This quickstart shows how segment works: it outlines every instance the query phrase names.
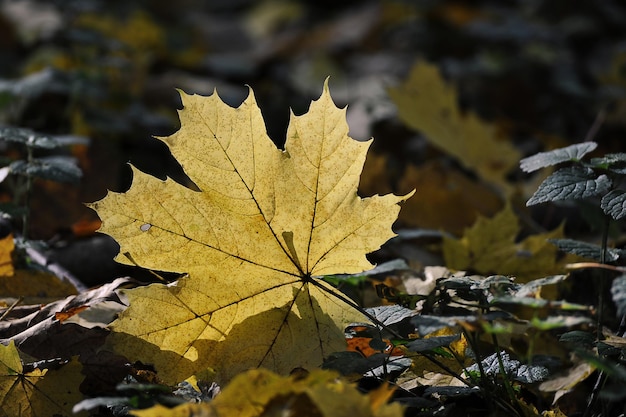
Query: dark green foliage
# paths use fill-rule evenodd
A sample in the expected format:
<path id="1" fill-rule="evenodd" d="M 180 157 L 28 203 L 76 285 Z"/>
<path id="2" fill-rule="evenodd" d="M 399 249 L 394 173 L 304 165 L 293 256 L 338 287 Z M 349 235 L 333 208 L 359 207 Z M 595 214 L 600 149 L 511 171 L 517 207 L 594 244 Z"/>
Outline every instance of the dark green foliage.
<path id="1" fill-rule="evenodd" d="M 617 262 L 623 258 L 624 250 L 608 247 L 608 240 L 611 221 L 622 219 L 626 214 L 626 192 L 618 187 L 624 182 L 626 171 L 626 153 L 616 153 L 593 159 L 589 162 L 582 161 L 581 157 L 595 148 L 594 142 L 587 142 L 550 152 L 539 154 L 522 161 L 522 169 L 527 171 L 568 161 L 572 164 L 557 171 L 546 179 L 528 201 L 527 205 L 564 200 L 579 200 L 588 198 L 602 210 L 605 218 L 602 242 L 598 245 L 569 239 L 558 239 L 550 240 L 562 251 L 594 260 L 599 263 L 584 263 L 581 267 L 601 269 L 598 274 L 588 274 L 588 279 L 595 278 L 587 284 L 598 294 L 595 332 L 573 330 L 561 335 L 560 341 L 568 346 L 574 353 L 599 371 L 595 383 L 596 389 L 589 394 L 587 416 L 600 407 L 599 401 L 604 401 L 602 407 L 609 416 L 611 407 L 622 408 L 617 402 L 625 399 L 626 395 L 615 387 L 622 386 L 626 378 L 624 367 L 624 323 L 626 319 L 626 279 L 624 275 L 614 277 L 614 273 L 608 271 L 623 271 L 623 267 L 606 266 L 605 264 Z M 613 302 L 622 323 L 617 333 L 617 342 L 610 340 L 616 336 L 604 329 L 605 309 L 604 293 L 608 292 L 606 282 L 612 278 L 610 291 Z"/>
<path id="2" fill-rule="evenodd" d="M 573 166 L 558 170 L 541 183 L 538 189 L 527 202 L 527 206 L 553 201 L 582 199 L 602 195 L 610 189 L 611 185 L 610 179 L 604 174 L 597 175 L 591 168 L 579 166 Z"/>
<path id="3" fill-rule="evenodd" d="M 615 189 L 604 195 L 601 201 L 601 207 L 606 214 L 610 215 L 613 219 L 618 220 L 626 216 L 626 191 Z"/>
<path id="4" fill-rule="evenodd" d="M 418 339 L 410 342 L 405 346 L 410 350 L 416 352 L 420 352 L 431 351 L 437 348 L 442 347 L 447 347 L 453 342 L 459 339 L 460 335 L 453 335 L 451 336 L 445 336 L 433 337 L 426 339 Z"/>
<path id="5" fill-rule="evenodd" d="M 75 163 L 72 158 L 61 156 L 56 157 L 34 158 L 30 161 L 19 160 L 13 162 L 9 165 L 11 174 L 20 175 L 30 177 L 34 177 L 59 182 L 78 183 L 82 176 L 82 172 Z"/>
<path id="6" fill-rule="evenodd" d="M 10 184 L 14 201 L 5 205 L 1 213 L 5 216 L 15 218 L 18 214 L 22 222 L 22 239 L 26 240 L 28 235 L 29 217 L 29 209 L 34 179 L 41 179 L 64 183 L 78 183 L 82 177 L 82 170 L 78 167 L 74 158 L 68 156 L 58 155 L 35 157 L 35 152 L 44 151 L 49 152 L 68 145 L 79 143 L 84 143 L 84 139 L 71 136 L 65 136 L 57 138 L 37 133 L 28 128 L 0 127 L 0 139 L 12 143 L 19 144 L 26 158 L 12 161 L 5 161 L 6 166 L 0 169 L 0 182 L 6 180 L 11 173 L 15 178 Z"/>
<path id="7" fill-rule="evenodd" d="M 599 262 L 602 260 L 602 256 L 603 250 L 601 246 L 571 239 L 550 239 L 549 241 L 559 248 L 561 251 L 593 260 Z M 612 262 L 617 260 L 624 255 L 624 251 L 613 248 L 607 248 L 604 252 L 605 261 Z"/>

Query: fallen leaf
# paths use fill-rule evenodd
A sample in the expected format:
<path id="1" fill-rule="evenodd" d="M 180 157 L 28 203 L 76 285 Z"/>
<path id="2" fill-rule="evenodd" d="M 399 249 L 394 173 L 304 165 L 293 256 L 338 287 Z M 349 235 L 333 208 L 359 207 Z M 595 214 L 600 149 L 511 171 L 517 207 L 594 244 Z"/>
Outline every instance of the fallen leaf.
<path id="1" fill-rule="evenodd" d="M 65 321 L 71 317 L 87 309 L 88 307 L 89 306 L 83 305 L 81 306 L 74 307 L 62 312 L 56 312 L 54 316 L 56 320 L 60 322 L 64 322 Z"/>
<path id="2" fill-rule="evenodd" d="M 510 191 L 505 176 L 518 165 L 521 156 L 520 152 L 508 142 L 500 140 L 496 126 L 482 120 L 472 112 L 463 113 L 459 106 L 457 94 L 453 87 L 446 82 L 439 72 L 438 67 L 421 61 L 414 66 L 407 80 L 401 86 L 389 89 L 389 95 L 397 106 L 400 119 L 408 126 L 421 132 L 436 146 L 457 159 L 465 167 L 477 173 L 483 180 L 498 185 L 504 191 Z"/>
<path id="3" fill-rule="evenodd" d="M 14 235 L 10 234 L 0 240 L 0 276 L 12 276 L 14 272 L 12 257 L 12 253 L 14 249 L 14 243 L 13 236 Z"/>
<path id="4" fill-rule="evenodd" d="M 71 407 L 82 399 L 82 394 L 77 390 L 83 378 L 81 372 L 81 366 L 75 358 L 58 369 L 35 369 L 29 372 L 25 372 L 17 349 L 12 341 L 6 346 L 0 345 L 0 416 L 17 416 L 30 417 L 50 415 L 73 416 Z"/>
<path id="5" fill-rule="evenodd" d="M 356 415 L 366 417 L 399 417 L 403 415 L 403 408 L 399 403 L 386 404 L 394 390 L 384 385 L 366 395 L 362 394 L 352 385 L 340 379 L 336 373 L 323 370 L 315 370 L 305 376 L 294 375 L 287 377 L 281 376 L 264 369 L 248 371 L 238 376 L 214 399 L 210 403 L 192 404 L 184 404 L 171 409 L 159 405 L 149 409 L 132 411 L 136 417 L 172 417 L 185 416 L 228 417 L 232 416 L 243 417 L 290 415 L 302 417 L 351 417 Z"/>
<path id="6" fill-rule="evenodd" d="M 511 275 L 517 277 L 517 282 L 523 283 L 541 276 L 556 274 L 564 271 L 564 265 L 572 260 L 572 255 L 568 255 L 564 258 L 558 258 L 558 248 L 550 243 L 549 239 L 557 239 L 563 237 L 563 228 L 559 227 L 552 231 L 542 234 L 531 235 L 520 242 L 516 241 L 520 228 L 518 219 L 509 205 L 490 219 L 480 217 L 472 227 L 467 229 L 461 239 L 444 237 L 443 250 L 446 265 L 452 269 L 463 270 L 471 270 L 484 275 L 495 273 L 502 275 Z"/>
<path id="7" fill-rule="evenodd" d="M 347 344 L 346 351 L 359 353 L 365 357 L 368 357 L 382 352 L 390 356 L 404 356 L 404 350 L 394 347 L 389 339 L 380 338 L 380 331 L 374 326 L 356 325 L 354 326 L 349 326 L 346 330 L 346 338 Z"/>
<path id="8" fill-rule="evenodd" d="M 263 119 L 252 92 L 238 108 L 227 107 L 216 94 L 206 97 L 181 93 L 184 109 L 180 111 L 181 129 L 170 137 L 162 138 L 200 192 L 185 187 L 169 179 L 164 182 L 134 169 L 134 183 L 126 194 L 109 192 L 105 198 L 91 205 L 103 220 L 101 231 L 114 237 L 121 246 L 117 261 L 171 272 L 187 272 L 188 276 L 169 286 L 158 284 L 127 291 L 130 306 L 112 326 L 112 348 L 130 359 L 154 364 L 164 382 L 178 382 L 208 367 L 216 369 L 220 383 L 247 369 L 262 366 L 284 374 L 295 368 L 318 366 L 329 353 L 345 349 L 343 327 L 352 322 L 365 320 L 341 293 L 316 277 L 324 275 L 362 272 L 374 266 L 364 257 L 394 235 L 390 227 L 400 211 L 399 204 L 411 196 L 375 196 L 363 199 L 356 195 L 359 177 L 370 142 L 359 142 L 349 138 L 344 109 L 338 109 L 331 99 L 327 83 L 319 100 L 312 102 L 309 112 L 301 116 L 292 115 L 284 151 L 277 149 L 266 134 Z"/>
<path id="9" fill-rule="evenodd" d="M 406 203 L 400 215 L 400 219 L 404 224 L 421 228 L 432 229 L 440 229 L 455 234 L 461 234 L 463 229 L 472 225 L 479 215 L 488 216 L 493 215 L 501 209 L 503 205 L 500 197 L 485 185 L 470 179 L 460 171 L 451 167 L 446 167 L 436 161 L 423 164 L 418 167 L 409 164 L 399 184 L 400 191 L 416 188 L 420 193 Z"/>

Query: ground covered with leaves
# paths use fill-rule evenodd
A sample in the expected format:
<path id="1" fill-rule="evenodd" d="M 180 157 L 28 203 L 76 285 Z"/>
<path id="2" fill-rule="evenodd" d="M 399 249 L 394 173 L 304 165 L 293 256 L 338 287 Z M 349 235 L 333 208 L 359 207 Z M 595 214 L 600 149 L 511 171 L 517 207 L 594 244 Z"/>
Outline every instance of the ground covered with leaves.
<path id="1" fill-rule="evenodd" d="M 0 416 L 400 416 L 618 416 L 625 412 L 626 284 L 624 241 L 626 155 L 621 144 L 626 130 L 626 8 L 619 3 L 400 1 L 305 2 L 301 0 L 140 2 L 24 1 L 0 3 L 0 212 Z"/>

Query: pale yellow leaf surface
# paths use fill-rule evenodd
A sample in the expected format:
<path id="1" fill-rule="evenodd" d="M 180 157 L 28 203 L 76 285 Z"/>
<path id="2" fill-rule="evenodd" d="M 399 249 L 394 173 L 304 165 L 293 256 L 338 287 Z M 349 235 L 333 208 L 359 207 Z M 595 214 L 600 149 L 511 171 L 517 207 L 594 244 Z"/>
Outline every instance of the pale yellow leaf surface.
<path id="1" fill-rule="evenodd" d="M 523 282 L 552 274 L 564 272 L 564 265 L 574 259 L 572 256 L 559 257 L 557 247 L 550 243 L 547 239 L 563 238 L 563 232 L 562 227 L 546 233 L 531 235 L 518 242 L 517 237 L 520 231 L 519 220 L 508 204 L 504 209 L 491 218 L 479 217 L 473 226 L 466 229 L 462 238 L 458 239 L 444 237 L 443 252 L 446 265 L 451 268 L 459 270 L 471 270 L 481 274 L 490 274 L 494 273 L 515 276 L 518 282 Z"/>
<path id="2" fill-rule="evenodd" d="M 231 382 L 211 403 L 193 404 L 185 404 L 169 409 L 159 405 L 149 409 L 132 411 L 136 417 L 177 417 L 181 416 L 204 417 L 246 417 L 269 416 L 329 417 L 399 417 L 403 415 L 403 409 L 398 403 L 386 404 L 391 392 L 385 385 L 365 395 L 361 393 L 352 385 L 340 379 L 336 373 L 322 370 L 314 370 L 305 377 L 281 376 L 264 369 L 248 371 L 237 376 Z"/>
<path id="3" fill-rule="evenodd" d="M 454 157 L 465 167 L 477 173 L 483 180 L 499 186 L 505 193 L 510 190 L 505 177 L 512 169 L 516 168 L 521 157 L 520 152 L 508 142 L 498 139 L 498 132 L 495 125 L 485 122 L 472 112 L 462 112 L 459 106 L 457 94 L 453 86 L 449 85 L 441 75 L 437 66 L 420 61 L 413 68 L 406 81 L 401 85 L 388 91 L 397 108 L 400 119 L 408 126 L 419 131 L 437 147 Z"/>
<path id="4" fill-rule="evenodd" d="M 57 415 L 64 416 L 85 415 L 85 413 L 73 414 L 72 407 L 84 398 L 78 389 L 84 377 L 81 373 L 82 366 L 75 358 L 57 370 L 39 369 L 24 373 L 19 353 L 12 340 L 7 347 L 0 344 L 0 416 L 14 417 L 12 416 L 33 417 Z"/>
<path id="5" fill-rule="evenodd" d="M 330 274 L 359 272 L 373 268 L 365 256 L 394 235 L 391 227 L 406 196 L 375 196 L 362 199 L 356 195 L 359 178 L 370 142 L 359 142 L 349 138 L 344 109 L 335 107 L 326 83 L 322 95 L 304 115 L 291 117 L 284 151 L 277 149 L 267 135 L 262 117 L 252 92 L 237 109 L 225 105 L 216 93 L 208 97 L 182 93 L 181 128 L 171 136 L 162 138 L 200 192 L 185 187 L 169 179 L 162 181 L 135 169 L 132 187 L 125 193 L 109 192 L 105 198 L 91 205 L 103 220 L 101 231 L 114 237 L 121 246 L 117 261 L 159 270 L 189 273 L 187 277 L 170 286 L 158 285 L 127 291 L 130 306 L 113 325 L 111 338 L 115 350 L 128 358 L 154 364 L 163 380 L 176 383 L 207 367 L 215 369 L 221 382 L 246 369 L 262 366 L 284 374 L 296 367 L 318 366 L 325 356 L 344 347 L 343 329 L 349 322 L 365 320 L 345 303 L 337 291 L 315 277 Z"/>

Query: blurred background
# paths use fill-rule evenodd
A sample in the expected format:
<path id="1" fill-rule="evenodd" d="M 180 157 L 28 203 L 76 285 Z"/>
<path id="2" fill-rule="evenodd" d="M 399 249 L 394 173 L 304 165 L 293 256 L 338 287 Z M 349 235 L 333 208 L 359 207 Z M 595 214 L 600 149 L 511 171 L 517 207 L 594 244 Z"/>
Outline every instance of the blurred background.
<path id="1" fill-rule="evenodd" d="M 338 106 L 347 106 L 351 137 L 360 140 L 375 138 L 362 178 L 361 195 L 418 191 L 403 209 L 397 227 L 415 231 L 432 230 L 458 237 L 481 216 L 493 216 L 509 202 L 520 211 L 527 231 L 547 231 L 567 219 L 566 232 L 582 235 L 594 234 L 593 220 L 571 217 L 567 205 L 529 210 L 523 205 L 547 172 L 529 175 L 518 170 L 520 157 L 590 139 L 599 142 L 598 155 L 625 150 L 626 126 L 626 6 L 622 1 L 512 0 L 373 0 L 369 1 L 241 0 L 122 1 L 118 0 L 0 0 L 0 125 L 28 128 L 46 135 L 72 138 L 61 152 L 75 159 L 84 176 L 74 185 L 42 180 L 34 182 L 29 237 L 61 243 L 91 235 L 98 226 L 96 214 L 82 204 L 102 198 L 108 190 L 123 191 L 131 184 L 129 162 L 148 173 L 185 182 L 184 173 L 156 136 L 167 136 L 179 128 L 176 110 L 182 107 L 176 90 L 207 95 L 216 89 L 224 102 L 237 107 L 252 87 L 266 122 L 267 131 L 277 145 L 282 147 L 291 111 L 304 114 L 311 100 L 319 97 L 325 79 L 330 75 L 330 91 Z M 0 151 L 7 161 L 25 157 L 19 144 L 0 141 Z M 9 181 L 0 184 L 0 203 L 16 198 Z M 402 253 L 405 258 L 422 256 L 406 247 Z"/>

